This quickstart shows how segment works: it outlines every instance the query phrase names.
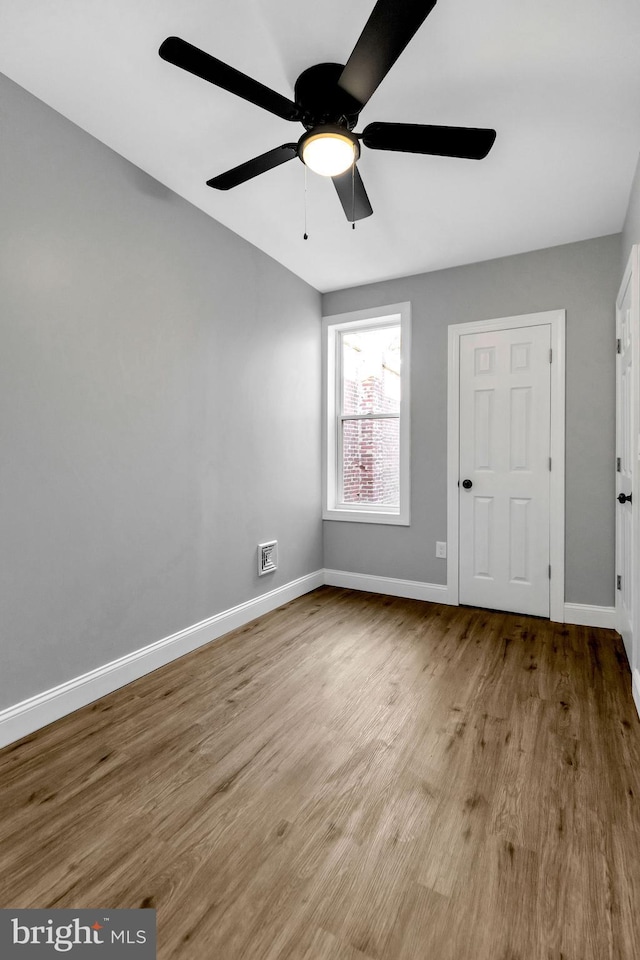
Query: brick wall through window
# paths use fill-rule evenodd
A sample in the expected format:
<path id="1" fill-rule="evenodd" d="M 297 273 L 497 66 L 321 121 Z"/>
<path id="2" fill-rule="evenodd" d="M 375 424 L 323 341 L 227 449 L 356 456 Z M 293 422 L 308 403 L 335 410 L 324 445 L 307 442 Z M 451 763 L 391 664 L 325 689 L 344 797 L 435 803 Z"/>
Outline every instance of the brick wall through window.
<path id="1" fill-rule="evenodd" d="M 399 504 L 399 419 L 395 418 L 343 420 L 343 502 L 394 505 Z M 345 352 L 355 350 L 351 356 L 345 357 L 343 387 L 343 411 L 348 412 L 383 414 L 388 411 L 397 413 L 399 402 L 399 371 L 386 361 L 383 353 L 373 370 L 370 360 L 362 378 L 363 365 L 354 346 L 347 341 L 344 347 Z"/>

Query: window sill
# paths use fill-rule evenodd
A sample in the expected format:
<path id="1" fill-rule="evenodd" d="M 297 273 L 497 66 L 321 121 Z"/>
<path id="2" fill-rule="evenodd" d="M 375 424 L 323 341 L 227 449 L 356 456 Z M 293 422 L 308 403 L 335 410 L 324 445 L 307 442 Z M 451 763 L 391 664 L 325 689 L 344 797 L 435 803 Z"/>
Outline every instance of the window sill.
<path id="1" fill-rule="evenodd" d="M 409 526 L 410 524 L 409 517 L 397 512 L 385 512 L 342 509 L 324 509 L 322 516 L 322 520 L 354 522 L 376 524 L 385 524 Z"/>

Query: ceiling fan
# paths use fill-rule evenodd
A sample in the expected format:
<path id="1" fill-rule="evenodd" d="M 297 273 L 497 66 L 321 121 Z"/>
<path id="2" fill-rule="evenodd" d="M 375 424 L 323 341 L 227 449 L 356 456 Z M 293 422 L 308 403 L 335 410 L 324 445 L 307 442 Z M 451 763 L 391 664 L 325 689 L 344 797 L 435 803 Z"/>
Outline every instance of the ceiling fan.
<path id="1" fill-rule="evenodd" d="M 303 123 L 306 132 L 297 141 L 281 145 L 206 181 L 214 189 L 227 190 L 297 157 L 313 171 L 332 179 L 348 221 L 369 217 L 373 211 L 356 164 L 360 154 L 360 141 L 370 149 L 476 159 L 487 157 L 497 134 L 491 129 L 383 122 L 369 123 L 361 133 L 354 133 L 360 112 L 436 4 L 436 0 L 378 0 L 346 64 L 319 63 L 304 70 L 294 84 L 294 102 L 180 38 L 170 36 L 160 45 L 159 54 L 163 59 L 284 119 Z"/>

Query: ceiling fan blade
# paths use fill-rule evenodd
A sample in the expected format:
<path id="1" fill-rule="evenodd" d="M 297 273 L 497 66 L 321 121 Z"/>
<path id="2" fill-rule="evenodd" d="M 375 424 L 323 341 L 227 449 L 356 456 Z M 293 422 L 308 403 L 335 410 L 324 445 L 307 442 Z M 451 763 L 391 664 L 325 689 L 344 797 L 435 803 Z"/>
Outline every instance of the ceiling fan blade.
<path id="1" fill-rule="evenodd" d="M 208 186 L 221 190 L 228 190 L 292 159 L 297 155 L 297 143 L 288 143 L 280 146 L 233 168 L 218 176 L 207 181 Z"/>
<path id="2" fill-rule="evenodd" d="M 436 0 L 378 0 L 338 81 L 339 86 L 357 100 L 363 108 L 374 92 L 436 4 Z"/>
<path id="3" fill-rule="evenodd" d="M 496 131 L 492 129 L 397 123 L 373 122 L 366 127 L 361 136 L 363 143 L 371 149 L 406 152 L 473 159 L 482 159 L 487 156 L 496 138 Z"/>
<path id="4" fill-rule="evenodd" d="M 301 115 L 297 105 L 292 101 L 189 43 L 177 37 L 169 37 L 163 42 L 158 51 L 160 56 L 167 61 L 286 120 L 299 120 Z"/>
<path id="5" fill-rule="evenodd" d="M 373 211 L 357 166 L 354 167 L 339 175 L 332 178 L 334 184 L 346 216 L 350 222 L 363 219 L 371 215 Z"/>

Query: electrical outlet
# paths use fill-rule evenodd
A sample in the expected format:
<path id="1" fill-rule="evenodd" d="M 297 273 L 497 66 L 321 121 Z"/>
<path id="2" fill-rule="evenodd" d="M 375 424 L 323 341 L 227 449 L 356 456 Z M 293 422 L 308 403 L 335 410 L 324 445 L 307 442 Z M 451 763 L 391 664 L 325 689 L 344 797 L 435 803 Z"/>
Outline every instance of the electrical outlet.
<path id="1" fill-rule="evenodd" d="M 447 546 L 446 542 L 442 542 L 438 541 L 436 544 L 436 558 L 446 558 L 447 554 Z"/>

